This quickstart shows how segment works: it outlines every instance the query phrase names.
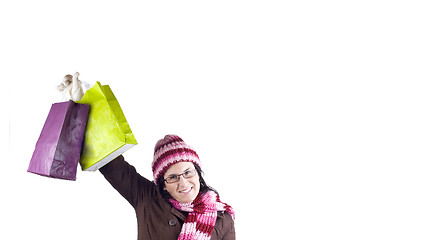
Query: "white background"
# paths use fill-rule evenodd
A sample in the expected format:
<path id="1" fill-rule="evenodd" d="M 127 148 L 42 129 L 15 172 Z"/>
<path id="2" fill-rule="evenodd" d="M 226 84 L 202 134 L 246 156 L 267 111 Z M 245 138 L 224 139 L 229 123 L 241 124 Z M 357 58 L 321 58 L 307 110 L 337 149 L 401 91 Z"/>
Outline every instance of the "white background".
<path id="1" fill-rule="evenodd" d="M 79 168 L 76 182 L 46 178 L 26 172 L 35 145 L 51 105 L 61 97 L 53 88 L 60 83 L 64 75 L 79 72 L 81 80 L 92 83 L 96 81 L 110 85 L 121 105 L 139 144 L 123 155 L 145 177 L 152 179 L 150 167 L 155 141 L 169 133 L 178 134 L 197 151 L 203 161 L 206 181 L 218 190 L 223 201 L 232 205 L 236 211 L 237 239 L 425 239 L 425 176 L 424 172 L 425 116 L 424 112 L 425 10 L 420 1 L 109 1 L 3 1 L 0 5 L 1 44 L 0 63 L 3 90 L 1 130 L 3 153 L 9 153 L 1 161 L 0 187 L 1 239 L 137 239 L 136 219 L 133 209 L 106 181 L 100 173 L 82 172 Z"/>

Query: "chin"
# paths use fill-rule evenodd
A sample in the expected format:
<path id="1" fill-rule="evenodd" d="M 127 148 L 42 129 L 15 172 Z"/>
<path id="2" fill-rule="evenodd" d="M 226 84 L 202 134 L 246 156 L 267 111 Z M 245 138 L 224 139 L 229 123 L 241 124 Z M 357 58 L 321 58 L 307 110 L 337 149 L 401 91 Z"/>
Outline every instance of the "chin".
<path id="1" fill-rule="evenodd" d="M 179 202 L 184 203 L 189 203 L 195 200 L 196 196 L 194 197 L 187 197 L 178 199 Z"/>

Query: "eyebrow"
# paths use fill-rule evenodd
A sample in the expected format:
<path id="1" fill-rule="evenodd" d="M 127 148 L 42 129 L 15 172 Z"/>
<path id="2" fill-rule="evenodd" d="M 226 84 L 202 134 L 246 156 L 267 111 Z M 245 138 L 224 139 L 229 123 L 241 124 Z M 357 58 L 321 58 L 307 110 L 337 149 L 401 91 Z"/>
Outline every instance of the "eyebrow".
<path id="1" fill-rule="evenodd" d="M 173 174 L 169 174 L 167 177 L 175 175 L 179 175 L 178 174 L 172 173 Z M 190 166 L 188 169 L 187 167 L 187 169 L 183 171 L 183 173 L 189 170 L 191 170 Z"/>

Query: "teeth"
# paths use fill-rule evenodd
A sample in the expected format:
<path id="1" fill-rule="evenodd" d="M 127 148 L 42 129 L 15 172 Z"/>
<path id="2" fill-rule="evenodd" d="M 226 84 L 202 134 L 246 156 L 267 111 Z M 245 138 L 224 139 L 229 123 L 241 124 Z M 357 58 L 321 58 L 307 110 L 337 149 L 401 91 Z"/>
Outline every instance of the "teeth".
<path id="1" fill-rule="evenodd" d="M 191 188 L 184 190 L 183 190 L 179 192 L 186 193 L 188 192 L 192 189 Z"/>

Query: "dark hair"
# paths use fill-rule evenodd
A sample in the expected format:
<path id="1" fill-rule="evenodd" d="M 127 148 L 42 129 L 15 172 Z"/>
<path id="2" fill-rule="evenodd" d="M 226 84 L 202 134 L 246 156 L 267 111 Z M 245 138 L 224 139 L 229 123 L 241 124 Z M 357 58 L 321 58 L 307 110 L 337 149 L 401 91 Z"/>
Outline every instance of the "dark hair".
<path id="1" fill-rule="evenodd" d="M 213 188 L 206 184 L 206 183 L 203 177 L 203 172 L 198 165 L 194 163 L 195 168 L 199 177 L 200 183 L 200 189 L 199 194 L 204 194 L 209 191 L 214 191 L 218 196 L 218 192 Z M 158 180 L 158 184 L 159 191 L 162 197 L 167 201 L 172 197 L 168 192 L 168 191 L 164 189 L 165 185 L 165 181 L 164 176 L 161 176 Z"/>

